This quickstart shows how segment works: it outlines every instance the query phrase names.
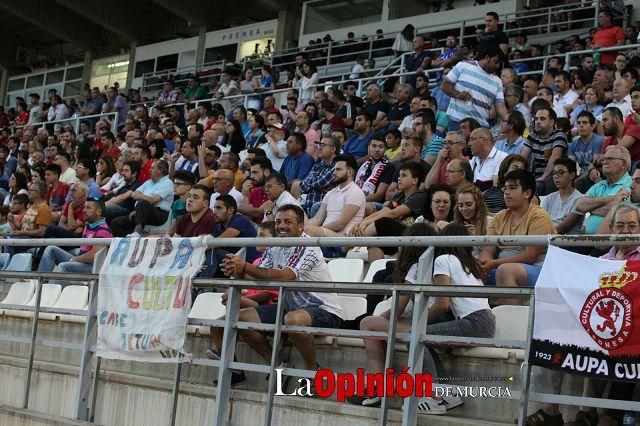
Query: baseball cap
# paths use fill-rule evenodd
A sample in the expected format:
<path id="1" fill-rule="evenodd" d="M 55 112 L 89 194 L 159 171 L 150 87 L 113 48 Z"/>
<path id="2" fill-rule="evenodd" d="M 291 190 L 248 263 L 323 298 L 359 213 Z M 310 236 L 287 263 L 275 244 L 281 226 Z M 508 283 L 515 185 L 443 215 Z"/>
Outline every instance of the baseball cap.
<path id="1" fill-rule="evenodd" d="M 268 128 L 273 127 L 271 128 L 275 128 L 279 130 L 284 130 L 285 128 L 286 127 L 282 124 L 280 123 L 276 123 L 274 124 L 270 124 L 266 127 Z"/>

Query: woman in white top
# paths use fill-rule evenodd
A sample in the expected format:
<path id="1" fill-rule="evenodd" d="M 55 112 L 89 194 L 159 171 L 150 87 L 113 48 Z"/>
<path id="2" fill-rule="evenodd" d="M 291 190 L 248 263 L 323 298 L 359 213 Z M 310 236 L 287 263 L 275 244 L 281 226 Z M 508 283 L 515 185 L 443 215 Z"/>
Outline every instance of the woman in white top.
<path id="1" fill-rule="evenodd" d="M 428 312 L 428 323 L 425 334 L 436 335 L 493 338 L 495 334 L 495 318 L 489 306 L 487 298 L 452 297 L 437 297 Z M 483 286 L 482 278 L 483 274 L 479 264 L 472 254 L 472 249 L 468 247 L 438 247 L 436 252 L 433 270 L 433 285 Z M 419 410 L 435 414 L 444 414 L 449 409 L 454 408 L 464 403 L 458 396 L 442 398 L 423 397 L 418 404 Z M 455 236 L 468 236 L 469 232 L 466 226 L 455 223 L 451 223 L 444 228 L 440 235 L 444 237 Z M 431 350 L 425 350 L 424 357 L 425 373 L 430 373 L 434 377 L 438 377 L 434 355 Z M 433 324 L 431 321 L 450 310 L 454 319 Z M 410 270 L 404 281 L 412 282 L 413 277 Z"/>
<path id="2" fill-rule="evenodd" d="M 293 87 L 299 89 L 300 102 L 303 104 L 313 101 L 315 86 L 318 81 L 318 73 L 315 65 L 309 61 L 305 61 L 302 63 L 301 70 L 296 68 L 296 77 L 293 83 Z"/>
<path id="3" fill-rule="evenodd" d="M 242 94 L 251 94 L 255 93 L 260 86 L 260 82 L 254 75 L 253 68 L 247 68 L 243 74 L 243 79 L 240 83 L 240 90 Z M 251 96 L 247 97 L 246 108 L 248 109 L 250 108 L 258 110 L 260 109 L 260 100 L 258 96 Z"/>

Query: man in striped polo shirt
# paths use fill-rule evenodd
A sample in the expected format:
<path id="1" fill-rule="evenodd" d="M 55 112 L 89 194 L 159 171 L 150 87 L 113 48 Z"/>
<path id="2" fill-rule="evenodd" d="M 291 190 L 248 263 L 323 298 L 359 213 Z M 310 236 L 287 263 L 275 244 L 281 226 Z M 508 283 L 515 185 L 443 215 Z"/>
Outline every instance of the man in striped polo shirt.
<path id="1" fill-rule="evenodd" d="M 477 61 L 466 61 L 458 63 L 441 82 L 441 90 L 447 95 L 451 97 L 451 101 L 447 110 L 450 131 L 457 131 L 461 120 L 467 117 L 475 118 L 483 127 L 490 127 L 488 120 L 490 113 L 491 107 L 495 105 L 496 111 L 502 120 L 506 120 L 508 111 L 505 105 L 502 82 L 496 74 L 501 67 L 504 60 L 504 54 L 497 46 L 489 45 L 479 51 L 478 58 L 483 58 Z"/>

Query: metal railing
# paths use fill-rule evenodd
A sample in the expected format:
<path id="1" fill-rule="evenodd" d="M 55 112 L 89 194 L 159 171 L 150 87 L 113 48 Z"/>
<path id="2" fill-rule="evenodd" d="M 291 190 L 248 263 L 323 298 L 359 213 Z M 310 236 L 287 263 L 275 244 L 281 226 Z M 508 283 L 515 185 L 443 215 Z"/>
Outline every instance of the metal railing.
<path id="1" fill-rule="evenodd" d="M 72 117 L 65 119 L 28 124 L 17 126 L 13 126 L 12 129 L 23 129 L 32 127 L 35 128 L 45 128 L 51 125 L 55 126 L 56 124 L 62 126 L 73 123 L 75 133 L 79 135 L 80 122 L 95 119 L 100 120 L 100 119 L 112 117 L 110 120 L 112 133 L 117 134 L 119 112 L 111 112 L 109 113 L 105 113 L 83 116 L 76 114 Z"/>
<path id="2" fill-rule="evenodd" d="M 546 246 L 550 244 L 562 246 L 585 246 L 640 245 L 640 235 L 596 235 L 591 236 L 506 236 L 440 237 L 286 238 L 228 239 L 205 238 L 207 247 L 289 246 L 374 246 L 378 247 L 415 246 L 427 248 L 419 263 L 427 266 L 423 273 L 423 283 L 415 285 L 397 284 L 325 283 L 297 281 L 293 282 L 255 281 L 227 279 L 195 279 L 193 283 L 200 287 L 222 287 L 228 289 L 227 313 L 224 320 L 189 319 L 189 325 L 225 327 L 220 361 L 194 357 L 192 364 L 219 367 L 214 424 L 228 424 L 229 417 L 231 368 L 270 374 L 264 424 L 270 426 L 273 412 L 276 361 L 281 332 L 387 340 L 386 368 L 392 368 L 396 341 L 409 342 L 408 365 L 412 374 L 422 370 L 423 344 L 428 343 L 444 343 L 457 346 L 480 346 L 525 349 L 521 391 L 512 392 L 508 399 L 519 400 L 518 424 L 524 424 L 528 401 L 547 402 L 640 411 L 640 403 L 624 401 L 530 392 L 531 367 L 528 361 L 534 321 L 534 291 L 530 288 L 473 287 L 467 286 L 431 286 L 433 247 L 474 246 Z M 29 344 L 27 380 L 22 408 L 28 409 L 35 345 L 40 345 L 82 351 L 75 408 L 76 418 L 93 422 L 100 371 L 100 358 L 95 356 L 97 293 L 98 283 L 96 274 L 23 273 L 0 271 L 0 278 L 38 278 L 34 306 L 10 305 L 0 304 L 0 308 L 33 311 L 31 339 L 0 335 L 0 340 Z M 279 289 L 280 301 L 286 291 L 295 290 L 348 293 L 374 293 L 391 294 L 393 299 L 388 333 L 353 330 L 290 326 L 282 325 L 285 304 L 278 304 L 276 324 L 239 322 L 241 288 Z M 528 299 L 530 305 L 526 341 L 427 335 L 422 333 L 427 323 L 427 300 L 429 296 L 474 297 L 503 297 Z M 58 279 L 62 277 L 66 280 L 89 280 L 89 302 L 82 345 L 37 338 L 39 312 L 67 314 L 78 314 L 83 312 L 40 307 L 43 279 Z M 238 362 L 233 361 L 238 330 L 274 331 L 273 355 L 269 366 Z M 61 239 L 0 240 L 0 246 L 35 246 L 50 245 L 69 246 L 110 244 L 111 239 L 76 239 Z M 410 333 L 397 333 L 398 297 L 402 294 L 414 296 L 414 312 Z M 402 425 L 415 425 L 417 420 L 416 397 L 410 397 L 403 400 Z M 180 384 L 181 363 L 176 365 L 172 394 L 171 425 L 175 424 Z M 287 368 L 282 371 L 283 375 L 313 378 L 315 371 Z M 384 425 L 388 417 L 389 401 L 384 397 L 379 416 L 379 424 Z"/>
<path id="3" fill-rule="evenodd" d="M 159 71 L 150 72 L 142 74 L 142 82 L 141 93 L 144 92 L 153 90 L 152 88 L 156 87 L 160 90 L 163 84 L 162 79 L 170 77 L 175 74 L 192 74 L 201 71 L 205 71 L 219 68 L 220 70 L 224 69 L 226 62 L 225 60 L 221 60 L 198 65 L 188 66 Z M 190 79 L 185 78 L 183 79 L 178 79 L 174 80 L 174 84 L 185 83 Z M 157 78 L 158 82 L 148 82 L 152 80 Z"/>

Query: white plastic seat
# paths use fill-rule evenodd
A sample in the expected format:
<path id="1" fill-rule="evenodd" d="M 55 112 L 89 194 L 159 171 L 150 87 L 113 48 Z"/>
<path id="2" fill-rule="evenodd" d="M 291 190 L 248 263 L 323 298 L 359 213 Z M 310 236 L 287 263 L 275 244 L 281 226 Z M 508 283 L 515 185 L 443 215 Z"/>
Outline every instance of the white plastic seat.
<path id="1" fill-rule="evenodd" d="M 42 284 L 42 291 L 40 303 L 40 307 L 48 308 L 54 306 L 60 297 L 62 286 L 59 284 L 47 284 Z M 24 311 L 6 310 L 4 315 L 25 318 L 33 318 L 33 311 Z M 40 313 L 39 318 L 51 320 L 55 320 L 56 315 L 51 313 Z M 35 290 L 31 298 L 25 305 L 28 306 L 35 306 L 36 300 Z"/>
<path id="2" fill-rule="evenodd" d="M 225 293 L 209 293 L 211 292 L 198 295 L 194 303 L 188 316 L 189 320 L 195 318 L 200 319 L 215 320 L 226 314 L 226 307 L 221 303 L 222 295 Z M 204 326 L 188 325 L 187 332 L 192 334 L 197 332 L 200 335 L 210 335 L 210 326 Z"/>
<path id="3" fill-rule="evenodd" d="M 342 308 L 343 320 L 354 320 L 358 317 L 366 313 L 367 303 L 366 298 L 358 297 L 354 296 L 338 295 L 339 301 Z"/>
<path id="4" fill-rule="evenodd" d="M 364 279 L 363 280 L 364 283 L 371 283 L 375 274 L 376 273 L 386 268 L 386 264 L 391 260 L 389 259 L 378 259 L 371 263 Z"/>
<path id="5" fill-rule="evenodd" d="M 12 284 L 6 297 L 1 303 L 5 304 L 26 305 L 33 296 L 35 289 L 35 285 L 33 281 L 23 281 L 21 282 L 16 282 Z M 4 314 L 5 312 L 3 309 L 0 314 Z"/>
<path id="6" fill-rule="evenodd" d="M 87 311 L 88 309 L 88 305 L 89 287 L 85 285 L 69 285 L 64 288 L 58 300 L 53 307 L 55 308 L 68 309 L 75 309 Z M 58 315 L 61 321 L 68 322 L 82 323 L 86 322 L 86 315 L 56 314 L 48 314 L 51 315 Z"/>
<path id="7" fill-rule="evenodd" d="M 4 268 L 8 265 L 10 258 L 10 254 L 8 253 L 0 253 L 0 269 L 6 269 Z"/>
<path id="8" fill-rule="evenodd" d="M 354 247 L 347 252 L 346 257 L 348 259 L 359 259 L 363 261 L 368 261 L 368 252 L 367 247 Z"/>
<path id="9" fill-rule="evenodd" d="M 525 306 L 518 306 L 504 305 L 493 308 L 493 312 L 496 318 L 496 330 L 495 339 L 520 340 L 526 340 L 529 311 L 529 307 Z M 454 355 L 472 357 L 496 359 L 509 359 L 509 354 L 513 354 L 518 359 L 524 359 L 524 349 L 516 349 L 481 347 L 475 347 L 473 348 L 456 348 L 452 351 Z"/>
<path id="10" fill-rule="evenodd" d="M 32 267 L 32 255 L 29 253 L 15 253 L 11 258 L 8 265 L 5 269 L 6 271 L 27 272 L 31 271 Z"/>
<path id="11" fill-rule="evenodd" d="M 339 258 L 331 260 L 328 264 L 329 271 L 333 280 L 339 282 L 361 282 L 364 266 L 364 261 L 361 259 L 353 259 Z"/>
<path id="12" fill-rule="evenodd" d="M 143 229 L 143 232 L 148 234 L 155 235 L 160 235 L 164 234 L 169 230 L 171 223 L 171 214 L 169 213 L 167 221 L 164 224 L 160 225 L 145 225 Z"/>

